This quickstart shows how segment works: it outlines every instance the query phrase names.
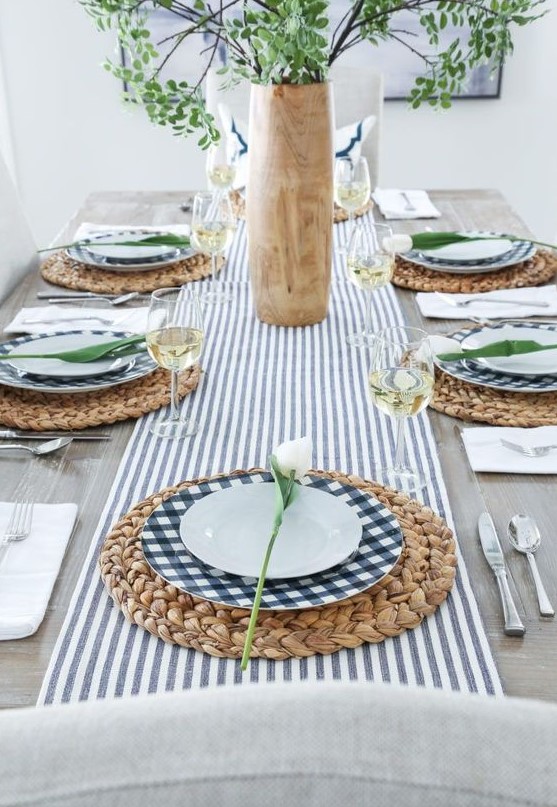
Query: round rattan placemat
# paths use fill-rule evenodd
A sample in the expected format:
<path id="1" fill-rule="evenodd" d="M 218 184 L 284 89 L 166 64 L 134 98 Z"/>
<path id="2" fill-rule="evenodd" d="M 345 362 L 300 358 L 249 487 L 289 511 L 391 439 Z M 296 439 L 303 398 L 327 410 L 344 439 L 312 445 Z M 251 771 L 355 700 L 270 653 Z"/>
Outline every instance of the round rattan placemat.
<path id="1" fill-rule="evenodd" d="M 170 383 L 168 370 L 158 369 L 148 375 L 130 382 L 96 391 L 62 394 L 53 394 L 19 389 L 0 385 L 0 423 L 5 426 L 36 431 L 61 430 L 77 430 L 139 417 L 170 403 Z M 181 372 L 179 379 L 179 395 L 184 397 L 196 388 L 200 377 L 200 369 L 198 364 L 189 370 Z"/>
<path id="2" fill-rule="evenodd" d="M 237 191 L 230 191 L 230 199 L 234 214 L 238 219 L 245 219 L 245 198 Z M 335 202 L 334 209 L 334 223 L 339 223 L 348 220 L 349 216 L 347 211 L 340 207 Z M 366 205 L 354 212 L 354 217 L 361 217 L 373 207 L 373 202 L 371 199 Z"/>
<path id="3" fill-rule="evenodd" d="M 546 425 L 557 425 L 557 392 L 531 393 L 512 392 L 476 385 L 453 377 L 436 368 L 435 377 L 434 395 L 430 405 L 433 409 L 453 417 L 469 422 L 480 422 L 500 426 L 531 427 Z"/>
<path id="4" fill-rule="evenodd" d="M 396 515 L 403 531 L 404 546 L 400 560 L 390 574 L 369 590 L 337 604 L 306 610 L 260 612 L 251 656 L 272 659 L 282 659 L 332 653 L 343 648 L 354 648 L 366 642 L 377 643 L 416 627 L 444 601 L 454 582 L 456 562 L 454 537 L 444 521 L 430 509 L 401 493 L 358 478 L 335 472 L 312 472 L 373 494 Z M 167 642 L 196 649 L 218 657 L 241 658 L 250 610 L 226 607 L 194 597 L 169 584 L 154 572 L 145 559 L 141 548 L 141 532 L 145 520 L 160 503 L 182 489 L 208 480 L 204 478 L 180 483 L 154 494 L 136 505 L 117 522 L 106 537 L 100 555 L 101 576 L 110 595 L 128 620 Z"/>
<path id="5" fill-rule="evenodd" d="M 159 288 L 178 286 L 207 277 L 211 274 L 211 262 L 209 257 L 200 254 L 196 254 L 184 260 L 178 261 L 167 266 L 140 272 L 112 272 L 75 261 L 61 251 L 55 253 L 45 260 L 40 269 L 43 278 L 53 284 L 80 291 L 89 291 L 101 294 L 123 294 L 129 292 L 149 293 Z"/>
<path id="6" fill-rule="evenodd" d="M 402 256 L 397 256 L 392 284 L 417 291 L 431 292 L 436 291 L 452 293 L 483 292 L 498 289 L 534 286 L 553 281 L 557 272 L 557 257 L 545 250 L 537 251 L 531 259 L 498 271 L 461 275 L 434 271 L 404 260 Z"/>

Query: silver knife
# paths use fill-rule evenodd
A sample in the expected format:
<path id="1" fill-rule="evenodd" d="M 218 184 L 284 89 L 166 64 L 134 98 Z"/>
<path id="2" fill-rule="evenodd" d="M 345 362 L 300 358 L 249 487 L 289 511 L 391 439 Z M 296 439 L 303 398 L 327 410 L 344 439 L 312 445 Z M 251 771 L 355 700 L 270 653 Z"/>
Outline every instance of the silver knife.
<path id="1" fill-rule="evenodd" d="M 489 513 L 485 512 L 480 515 L 478 521 L 478 530 L 483 551 L 487 561 L 495 575 L 499 589 L 503 608 L 505 626 L 504 633 L 511 636 L 523 636 L 526 630 L 519 616 L 509 587 L 503 554 L 493 521 Z"/>
<path id="2" fill-rule="evenodd" d="M 51 290 L 49 291 L 41 291 L 37 292 L 37 298 L 43 299 L 52 298 L 85 298 L 83 299 L 100 297 L 107 298 L 112 298 L 119 295 L 113 294 L 103 294 L 91 292 L 59 292 L 55 290 Z"/>
<path id="3" fill-rule="evenodd" d="M 111 440 L 113 436 L 102 434 L 84 433 L 68 431 L 55 431 L 31 432 L 15 430 L 0 430 L 0 439 L 36 439 L 41 440 L 51 438 L 64 437 L 68 436 L 76 440 L 83 440 L 96 441 Z"/>

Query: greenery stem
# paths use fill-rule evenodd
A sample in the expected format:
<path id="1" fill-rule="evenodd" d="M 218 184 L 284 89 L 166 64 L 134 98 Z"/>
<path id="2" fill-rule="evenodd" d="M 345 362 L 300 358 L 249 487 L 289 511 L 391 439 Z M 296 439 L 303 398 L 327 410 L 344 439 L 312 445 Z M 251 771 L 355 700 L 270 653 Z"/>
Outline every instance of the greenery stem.
<path id="1" fill-rule="evenodd" d="M 271 556 L 275 541 L 278 535 L 282 522 L 282 513 L 275 521 L 273 529 L 266 551 L 260 573 L 253 604 L 251 615 L 245 640 L 241 663 L 242 672 L 246 670 L 248 663 L 258 616 L 260 604 L 268 566 Z M 293 485 L 295 483 L 293 471 L 290 476 L 284 499 L 285 503 L 289 503 Z"/>

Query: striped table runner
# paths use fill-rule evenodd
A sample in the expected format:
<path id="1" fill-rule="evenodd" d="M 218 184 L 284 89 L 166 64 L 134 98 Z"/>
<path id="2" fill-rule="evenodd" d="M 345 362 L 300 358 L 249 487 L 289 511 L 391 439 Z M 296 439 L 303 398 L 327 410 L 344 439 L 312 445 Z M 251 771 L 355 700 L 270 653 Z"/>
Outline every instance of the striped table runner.
<path id="1" fill-rule="evenodd" d="M 394 423 L 371 406 L 366 387 L 368 352 L 348 347 L 344 335 L 358 328 L 363 319 L 364 295 L 344 278 L 341 260 L 335 258 L 329 317 L 321 324 L 299 329 L 267 326 L 254 317 L 248 279 L 244 225 L 240 225 L 223 278 L 233 293 L 233 303 L 209 309 L 203 362 L 204 374 L 198 390 L 183 402 L 183 407 L 201 424 L 197 436 L 181 441 L 162 441 L 150 435 L 149 426 L 162 413 L 153 413 L 138 421 L 120 466 L 43 683 L 39 703 L 64 702 L 230 684 L 333 679 L 383 681 L 500 695 L 501 687 L 461 556 L 454 588 L 447 601 L 417 629 L 375 645 L 368 644 L 326 656 L 280 661 L 253 660 L 244 675 L 238 661 L 214 657 L 168 644 L 126 621 L 101 584 L 98 568 L 98 551 L 110 526 L 137 501 L 174 482 L 234 469 L 268 465 L 268 455 L 280 441 L 307 434 L 313 439 L 315 468 L 335 469 L 371 478 L 374 463 L 392 463 L 394 452 Z M 451 523 L 451 513 L 426 411 L 410 421 L 406 432 L 409 462 L 422 467 L 432 480 L 422 499 Z M 374 292 L 374 330 L 404 322 L 392 286 Z M 345 226 L 336 226 L 336 238 L 345 236 Z"/>

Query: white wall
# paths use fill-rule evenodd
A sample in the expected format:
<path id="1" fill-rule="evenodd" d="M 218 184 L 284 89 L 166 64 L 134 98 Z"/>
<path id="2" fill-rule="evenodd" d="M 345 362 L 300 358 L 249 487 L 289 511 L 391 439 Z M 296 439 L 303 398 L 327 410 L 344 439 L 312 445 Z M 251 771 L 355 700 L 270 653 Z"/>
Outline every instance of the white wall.
<path id="1" fill-rule="evenodd" d="M 115 49 L 112 35 L 98 33 L 77 0 L 0 0 L 0 59 L 3 70 L 8 121 L 0 119 L 0 145 L 12 155 L 20 192 L 38 244 L 45 245 L 92 190 L 191 189 L 204 185 L 203 161 L 194 139 L 178 140 L 165 129 L 152 127 L 141 110 L 131 110 L 120 102 L 118 82 L 99 66 Z M 550 13 L 544 20 L 515 33 L 515 54 L 504 69 L 502 99 L 489 101 L 459 101 L 445 114 L 425 109 L 411 112 L 403 102 L 386 103 L 383 136 L 381 184 L 386 187 L 499 188 L 540 239 L 554 239 L 557 233 L 557 161 L 553 152 L 557 127 L 556 41 L 557 37 L 557 0 L 549 0 Z M 3 109 L 0 85 L 0 116 Z"/>

